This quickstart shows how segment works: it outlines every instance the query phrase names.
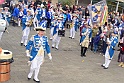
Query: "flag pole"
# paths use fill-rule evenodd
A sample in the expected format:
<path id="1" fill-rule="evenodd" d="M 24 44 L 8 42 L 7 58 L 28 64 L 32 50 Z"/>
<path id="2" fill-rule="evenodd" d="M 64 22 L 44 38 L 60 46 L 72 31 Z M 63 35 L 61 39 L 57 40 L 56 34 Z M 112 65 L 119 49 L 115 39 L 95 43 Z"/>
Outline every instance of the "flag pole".
<path id="1" fill-rule="evenodd" d="M 93 0 L 91 0 L 91 3 L 90 4 L 92 5 Z"/>
<path id="2" fill-rule="evenodd" d="M 116 14 L 118 12 L 119 0 L 116 6 Z"/>

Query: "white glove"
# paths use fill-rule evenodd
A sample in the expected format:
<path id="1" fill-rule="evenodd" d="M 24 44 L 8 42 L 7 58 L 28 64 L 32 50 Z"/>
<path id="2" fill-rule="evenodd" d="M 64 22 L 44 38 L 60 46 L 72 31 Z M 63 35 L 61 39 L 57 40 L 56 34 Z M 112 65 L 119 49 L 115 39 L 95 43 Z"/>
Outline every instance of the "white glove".
<path id="1" fill-rule="evenodd" d="M 90 38 L 89 42 L 92 42 L 92 39 Z"/>
<path id="2" fill-rule="evenodd" d="M 33 58 L 28 52 L 26 56 L 30 58 Z"/>
<path id="3" fill-rule="evenodd" d="M 49 56 L 49 59 L 52 60 L 52 56 Z"/>
<path id="4" fill-rule="evenodd" d="M 26 50 L 26 56 L 32 58 L 34 57 L 30 56 L 29 50 Z"/>

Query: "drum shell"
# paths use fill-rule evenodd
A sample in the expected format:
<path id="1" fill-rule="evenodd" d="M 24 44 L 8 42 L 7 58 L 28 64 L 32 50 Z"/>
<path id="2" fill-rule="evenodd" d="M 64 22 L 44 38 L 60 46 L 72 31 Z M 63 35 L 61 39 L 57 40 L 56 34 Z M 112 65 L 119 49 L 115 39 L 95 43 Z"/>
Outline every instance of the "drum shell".
<path id="1" fill-rule="evenodd" d="M 59 30 L 58 32 L 58 36 L 63 37 L 65 37 L 65 30 Z"/>
<path id="2" fill-rule="evenodd" d="M 0 19 L 0 32 L 1 32 L 5 31 L 6 23 L 6 21 L 2 19 Z"/>

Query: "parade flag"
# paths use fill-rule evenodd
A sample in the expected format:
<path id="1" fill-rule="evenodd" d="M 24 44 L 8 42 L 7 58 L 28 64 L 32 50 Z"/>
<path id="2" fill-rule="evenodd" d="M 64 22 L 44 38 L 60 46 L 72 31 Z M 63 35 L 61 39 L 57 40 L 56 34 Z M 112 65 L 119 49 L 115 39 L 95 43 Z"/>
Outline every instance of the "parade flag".
<path id="1" fill-rule="evenodd" d="M 0 0 L 0 4 L 3 4 L 4 2 L 4 0 Z"/>
<path id="2" fill-rule="evenodd" d="M 106 0 L 103 0 L 99 2 L 92 5 L 90 5 L 89 9 L 90 13 L 91 21 L 92 19 L 92 24 L 95 23 L 100 23 L 100 25 L 103 25 L 107 20 L 107 14 L 108 16 L 107 12 L 108 14 L 108 9 L 107 5 Z"/>

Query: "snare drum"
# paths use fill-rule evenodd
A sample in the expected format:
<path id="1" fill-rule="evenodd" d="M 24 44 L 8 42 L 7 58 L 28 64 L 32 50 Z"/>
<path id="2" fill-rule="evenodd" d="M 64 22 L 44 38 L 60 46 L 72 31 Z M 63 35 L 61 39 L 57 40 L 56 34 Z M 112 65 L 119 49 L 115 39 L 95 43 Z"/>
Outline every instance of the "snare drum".
<path id="1" fill-rule="evenodd" d="M 59 30 L 58 32 L 58 36 L 63 37 L 65 37 L 65 30 Z"/>
<path id="2" fill-rule="evenodd" d="M 0 19 L 0 32 L 1 32 L 5 31 L 6 23 L 6 21 L 2 19 Z"/>

